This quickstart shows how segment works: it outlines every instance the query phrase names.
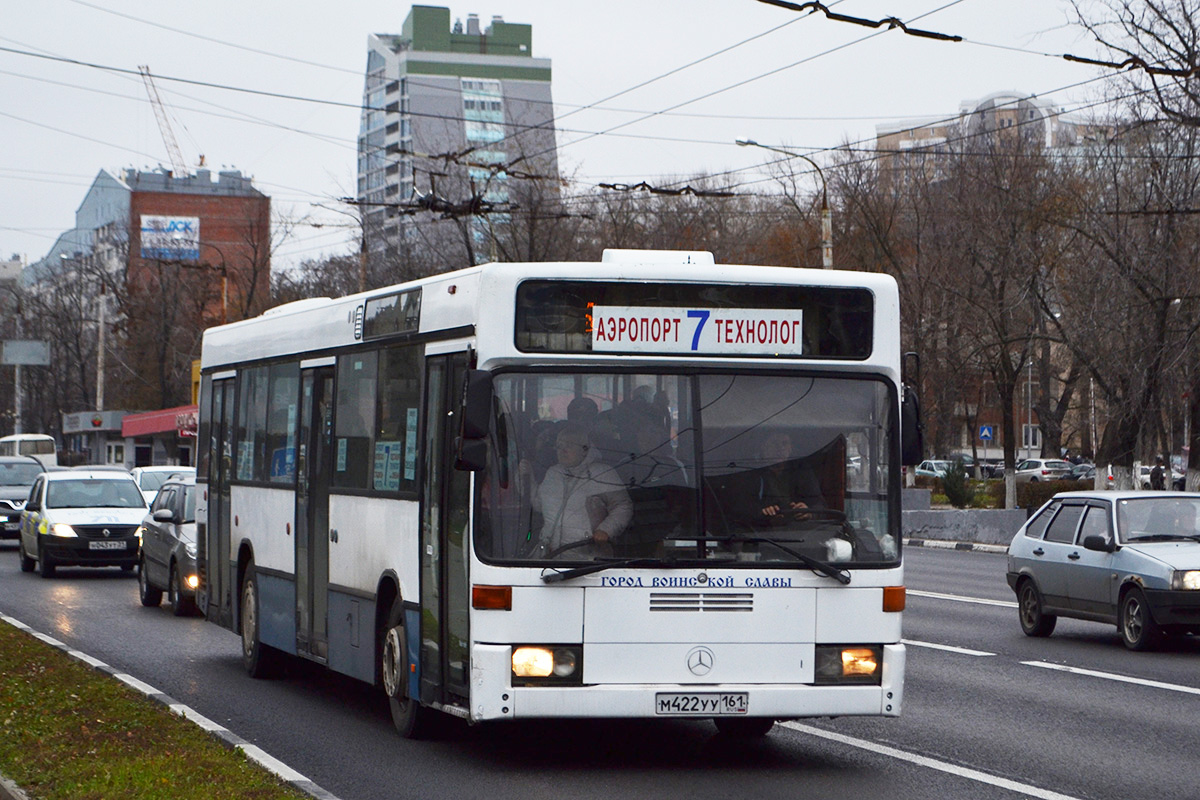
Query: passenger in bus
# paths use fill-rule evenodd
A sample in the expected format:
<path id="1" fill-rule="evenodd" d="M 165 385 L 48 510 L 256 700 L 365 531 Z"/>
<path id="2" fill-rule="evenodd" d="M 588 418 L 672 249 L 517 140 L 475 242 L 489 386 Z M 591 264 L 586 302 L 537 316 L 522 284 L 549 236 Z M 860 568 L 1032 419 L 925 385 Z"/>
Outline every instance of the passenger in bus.
<path id="1" fill-rule="evenodd" d="M 811 518 L 804 509 L 826 507 L 819 480 L 812 470 L 793 457 L 794 446 L 791 437 L 786 431 L 774 431 L 765 436 L 757 452 L 763 466 L 744 474 L 741 518 L 756 528 L 769 528 Z"/>
<path id="2" fill-rule="evenodd" d="M 557 463 L 548 470 L 533 496 L 533 507 L 542 514 L 542 524 L 539 534 L 538 555 L 574 559 L 582 559 L 611 554 L 611 541 L 623 533 L 632 516 L 632 503 L 618 472 L 594 456 L 587 433 L 579 427 L 569 424 L 558 433 L 556 440 Z"/>

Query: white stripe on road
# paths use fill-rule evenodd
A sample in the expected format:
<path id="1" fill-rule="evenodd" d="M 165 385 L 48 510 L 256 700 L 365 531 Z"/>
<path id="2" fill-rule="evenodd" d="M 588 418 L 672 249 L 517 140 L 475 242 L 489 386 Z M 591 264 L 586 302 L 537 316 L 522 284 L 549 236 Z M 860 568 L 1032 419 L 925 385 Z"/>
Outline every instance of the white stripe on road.
<path id="1" fill-rule="evenodd" d="M 1025 661 L 1019 663 L 1029 666 L 1087 676 L 1148 687 L 1162 689 L 1188 694 L 1200 695 L 1200 688 L 1191 687 L 1110 673 L 1091 670 L 1081 668 L 1035 661 Z"/>
<path id="2" fill-rule="evenodd" d="M 919 641 L 906 639 L 902 639 L 902 643 L 908 646 L 920 647 L 950 652 L 964 655 L 975 656 L 994 656 L 994 653 L 940 644 Z"/>
<path id="3" fill-rule="evenodd" d="M 915 590 L 910 588 L 905 590 L 907 595 L 937 599 L 1002 607 L 1009 608 L 1016 608 L 1018 604 L 1014 601 L 1004 601 L 948 594 Z"/>
<path id="4" fill-rule="evenodd" d="M 958 765 L 911 753 L 888 746 L 839 734 L 820 728 L 796 722 L 782 722 L 781 725 L 797 731 L 889 757 L 970 780 L 1045 800 L 1077 800 L 1071 796 L 1047 790 Z"/>

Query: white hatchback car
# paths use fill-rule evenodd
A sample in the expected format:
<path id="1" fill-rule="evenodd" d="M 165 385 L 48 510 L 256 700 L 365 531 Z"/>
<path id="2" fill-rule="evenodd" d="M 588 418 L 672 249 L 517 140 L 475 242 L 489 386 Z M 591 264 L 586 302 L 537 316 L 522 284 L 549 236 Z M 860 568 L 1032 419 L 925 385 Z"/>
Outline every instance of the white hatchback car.
<path id="1" fill-rule="evenodd" d="M 170 478 L 176 474 L 182 477 L 195 476 L 195 469 L 191 467 L 173 466 L 145 466 L 132 468 L 131 473 L 139 487 L 147 504 L 152 503 L 160 487 Z"/>
<path id="2" fill-rule="evenodd" d="M 52 577 L 58 565 L 116 566 L 130 572 L 137 562 L 139 546 L 137 530 L 148 508 L 136 482 L 128 473 L 101 470 L 73 469 L 40 474 L 35 480 L 22 514 L 19 542 L 20 565 L 23 572 L 31 572 L 37 564 L 43 577 Z"/>
<path id="3" fill-rule="evenodd" d="M 1120 491 L 1060 492 L 1023 525 L 1009 545 L 1007 580 L 1017 596 L 1019 621 L 1026 636 L 1043 637 L 1053 632 L 1058 616 L 1115 624 L 1127 648 L 1134 650 L 1152 649 L 1168 634 L 1200 633 L 1200 493 Z"/>

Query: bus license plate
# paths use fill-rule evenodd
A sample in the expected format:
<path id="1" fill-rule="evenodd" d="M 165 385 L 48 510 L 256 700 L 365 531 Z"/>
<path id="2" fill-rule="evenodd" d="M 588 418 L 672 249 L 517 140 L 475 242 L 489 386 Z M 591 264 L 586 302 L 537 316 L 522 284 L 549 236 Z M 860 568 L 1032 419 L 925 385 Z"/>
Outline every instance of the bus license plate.
<path id="1" fill-rule="evenodd" d="M 703 716 L 742 715 L 748 712 L 748 693 L 657 693 L 655 709 L 656 715 L 673 716 Z"/>
<path id="2" fill-rule="evenodd" d="M 89 543 L 89 549 L 98 550 L 124 550 L 127 546 L 127 542 L 123 540 L 94 540 Z"/>

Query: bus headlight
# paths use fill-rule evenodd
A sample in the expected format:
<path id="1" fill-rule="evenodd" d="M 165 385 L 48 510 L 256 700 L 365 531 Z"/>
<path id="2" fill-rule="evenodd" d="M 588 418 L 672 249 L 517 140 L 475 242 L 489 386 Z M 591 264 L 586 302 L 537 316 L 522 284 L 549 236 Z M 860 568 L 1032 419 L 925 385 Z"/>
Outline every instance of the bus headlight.
<path id="1" fill-rule="evenodd" d="M 880 685 L 882 675 L 882 647 L 877 645 L 818 645 L 815 649 L 815 684 L 861 684 Z"/>
<path id="2" fill-rule="evenodd" d="M 55 523 L 50 528 L 49 533 L 54 536 L 68 538 L 76 538 L 77 534 L 71 526 L 65 523 Z"/>
<path id="3" fill-rule="evenodd" d="M 1175 571 L 1172 577 L 1171 588 L 1175 590 L 1200 590 L 1200 570 L 1187 570 L 1185 571 Z"/>
<path id="4" fill-rule="evenodd" d="M 582 648 L 578 646 L 521 646 L 513 648 L 512 657 L 512 672 L 514 680 L 529 685 L 548 683 L 562 683 L 578 684 L 582 683 Z"/>

